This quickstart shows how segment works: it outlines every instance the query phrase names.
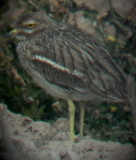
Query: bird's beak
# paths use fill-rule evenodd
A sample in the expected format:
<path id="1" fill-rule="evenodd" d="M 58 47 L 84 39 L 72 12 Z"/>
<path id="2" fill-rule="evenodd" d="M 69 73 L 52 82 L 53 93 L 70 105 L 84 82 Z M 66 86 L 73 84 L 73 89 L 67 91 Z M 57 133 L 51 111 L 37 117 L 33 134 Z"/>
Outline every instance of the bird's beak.
<path id="1" fill-rule="evenodd" d="M 12 38 L 18 34 L 19 32 L 19 30 L 17 29 L 13 29 L 13 30 L 3 35 L 4 40 L 5 39 L 9 39 Z"/>
<path id="2" fill-rule="evenodd" d="M 15 35 L 19 33 L 19 30 L 17 29 L 13 29 L 10 33 L 11 35 Z"/>

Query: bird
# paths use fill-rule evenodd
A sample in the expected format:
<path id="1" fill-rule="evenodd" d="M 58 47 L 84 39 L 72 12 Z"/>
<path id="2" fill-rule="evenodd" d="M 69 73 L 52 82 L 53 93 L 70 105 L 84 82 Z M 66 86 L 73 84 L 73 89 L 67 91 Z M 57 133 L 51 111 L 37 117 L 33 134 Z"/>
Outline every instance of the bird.
<path id="1" fill-rule="evenodd" d="M 52 96 L 57 98 L 66 100 L 68 104 L 69 108 L 70 118 L 70 135 L 71 141 L 75 141 L 74 121 L 75 115 L 75 102 L 79 103 L 80 109 L 80 137 L 83 138 L 83 131 L 84 123 L 85 109 L 88 103 L 104 102 L 121 103 L 125 103 L 129 99 L 127 85 L 127 79 L 128 79 L 126 75 L 113 59 L 109 52 L 100 44 L 96 37 L 78 27 L 66 23 L 58 22 L 46 14 L 38 12 L 33 13 L 29 13 L 18 18 L 14 25 L 14 29 L 11 31 L 11 35 L 15 37 L 17 41 L 16 48 L 21 65 L 32 78 L 37 85 L 41 88 L 48 94 Z"/>

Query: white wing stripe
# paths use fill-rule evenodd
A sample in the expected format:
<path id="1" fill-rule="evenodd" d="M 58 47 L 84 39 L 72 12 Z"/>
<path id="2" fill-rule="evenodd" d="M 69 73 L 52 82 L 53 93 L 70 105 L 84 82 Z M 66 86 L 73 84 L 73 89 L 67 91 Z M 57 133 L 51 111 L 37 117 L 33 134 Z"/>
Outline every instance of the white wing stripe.
<path id="1" fill-rule="evenodd" d="M 73 76 L 80 77 L 78 78 L 85 76 L 80 72 L 79 72 L 76 70 L 71 71 L 70 69 L 63 66 L 57 63 L 56 62 L 49 59 L 40 55 L 35 55 L 33 58 L 33 60 L 41 62 L 49 65 L 53 67 L 53 68 L 57 68 L 56 69 L 61 71 L 66 72 L 69 74 L 72 74 Z"/>

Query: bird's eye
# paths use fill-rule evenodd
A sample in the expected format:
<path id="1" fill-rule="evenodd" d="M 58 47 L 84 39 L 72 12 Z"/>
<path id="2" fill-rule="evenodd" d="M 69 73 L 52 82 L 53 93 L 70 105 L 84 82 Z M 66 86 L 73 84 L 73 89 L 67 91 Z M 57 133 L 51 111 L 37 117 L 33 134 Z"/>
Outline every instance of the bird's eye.
<path id="1" fill-rule="evenodd" d="M 24 26 L 29 29 L 33 29 L 36 25 L 37 24 L 28 24 Z"/>

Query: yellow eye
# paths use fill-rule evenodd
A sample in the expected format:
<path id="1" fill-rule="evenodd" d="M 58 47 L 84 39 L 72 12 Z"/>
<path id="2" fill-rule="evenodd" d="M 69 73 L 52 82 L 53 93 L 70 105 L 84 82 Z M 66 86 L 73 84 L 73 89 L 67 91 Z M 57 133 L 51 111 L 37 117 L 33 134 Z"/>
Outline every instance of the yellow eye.
<path id="1" fill-rule="evenodd" d="M 29 29 L 33 29 L 36 25 L 37 24 L 27 24 L 25 27 Z"/>

